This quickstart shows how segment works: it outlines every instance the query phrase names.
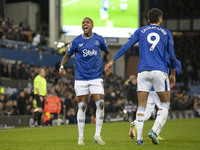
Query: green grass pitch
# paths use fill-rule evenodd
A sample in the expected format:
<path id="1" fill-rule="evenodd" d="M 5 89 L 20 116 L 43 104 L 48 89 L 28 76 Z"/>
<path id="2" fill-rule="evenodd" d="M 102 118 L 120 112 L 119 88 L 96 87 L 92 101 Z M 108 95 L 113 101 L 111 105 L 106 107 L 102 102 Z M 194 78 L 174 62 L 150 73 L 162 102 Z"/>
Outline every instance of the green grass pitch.
<path id="1" fill-rule="evenodd" d="M 164 141 L 160 141 L 160 145 L 152 145 L 151 141 L 147 135 L 149 131 L 153 124 L 153 121 L 149 121 L 145 122 L 144 130 L 143 134 L 144 138 L 144 146 L 137 146 L 135 140 L 131 140 L 128 135 L 130 123 L 129 122 L 107 123 L 103 123 L 102 134 L 102 138 L 107 144 L 103 146 L 93 143 L 92 139 L 94 135 L 95 129 L 95 124 L 85 124 L 85 146 L 77 146 L 78 132 L 77 125 L 57 126 L 49 127 L 29 128 L 0 129 L 0 149 L 3 150 L 131 150 L 129 149 L 145 150 L 196 150 L 200 149 L 200 119 L 194 119 L 171 120 L 168 120 L 161 134 L 166 140 Z"/>
<path id="2" fill-rule="evenodd" d="M 102 6 L 101 1 L 102 0 L 63 0 L 62 3 L 63 3 L 62 12 L 62 17 L 63 25 L 81 25 L 81 23 L 84 17 L 89 17 L 94 20 L 94 25 L 96 26 L 100 26 L 105 27 L 106 25 L 106 21 L 100 19 L 100 15 L 99 11 Z M 114 27 L 121 27 L 138 28 L 138 16 L 139 18 L 138 9 L 139 5 L 138 4 L 138 0 L 127 0 L 128 8 L 125 12 L 120 9 L 120 0 L 109 0 L 111 4 L 111 5 L 108 9 L 109 18 L 112 22 Z"/>

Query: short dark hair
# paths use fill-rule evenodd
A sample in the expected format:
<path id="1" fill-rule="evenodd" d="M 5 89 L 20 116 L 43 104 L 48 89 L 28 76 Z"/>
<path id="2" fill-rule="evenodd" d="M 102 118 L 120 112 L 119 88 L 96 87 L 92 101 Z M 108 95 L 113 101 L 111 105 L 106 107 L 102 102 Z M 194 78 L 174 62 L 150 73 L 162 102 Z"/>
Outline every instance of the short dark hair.
<path id="1" fill-rule="evenodd" d="M 93 20 L 91 18 L 87 17 L 83 18 L 85 19 L 89 19 L 92 23 L 93 26 Z"/>
<path id="2" fill-rule="evenodd" d="M 157 23 L 160 17 L 163 17 L 163 11 L 157 8 L 152 8 L 154 9 L 149 10 L 148 14 L 148 18 L 150 23 Z"/>

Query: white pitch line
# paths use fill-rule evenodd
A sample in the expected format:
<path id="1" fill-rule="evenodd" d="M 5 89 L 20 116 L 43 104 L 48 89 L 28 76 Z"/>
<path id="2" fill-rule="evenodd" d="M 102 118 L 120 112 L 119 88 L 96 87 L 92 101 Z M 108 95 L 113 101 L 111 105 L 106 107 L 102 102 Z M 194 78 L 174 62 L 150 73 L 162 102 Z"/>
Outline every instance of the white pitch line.
<path id="1" fill-rule="evenodd" d="M 10 128 L 0 129 L 0 132 L 15 131 L 26 130 L 39 129 L 44 129 L 47 127 L 31 127 L 19 128 L 15 127 L 17 128 Z M 48 125 L 48 128 L 53 128 L 56 126 L 51 126 L 49 127 Z"/>

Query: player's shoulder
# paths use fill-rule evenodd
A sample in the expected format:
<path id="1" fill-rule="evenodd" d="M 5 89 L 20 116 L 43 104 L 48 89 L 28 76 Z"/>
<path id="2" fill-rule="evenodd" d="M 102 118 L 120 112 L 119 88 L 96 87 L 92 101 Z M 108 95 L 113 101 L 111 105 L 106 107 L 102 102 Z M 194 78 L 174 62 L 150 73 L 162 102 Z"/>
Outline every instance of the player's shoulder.
<path id="1" fill-rule="evenodd" d="M 81 33 L 80 35 L 79 35 L 72 40 L 70 47 L 72 47 L 73 44 L 73 48 L 75 45 L 75 48 L 77 44 L 78 45 L 82 40 L 83 38 Z"/>
<path id="2" fill-rule="evenodd" d="M 161 28 L 167 32 L 167 34 L 171 34 L 171 31 L 168 29 L 164 27 L 159 27 Z"/>
<path id="3" fill-rule="evenodd" d="M 99 43 L 106 43 L 105 39 L 103 38 L 104 37 L 96 33 L 93 33 L 93 40 L 97 40 L 101 42 Z"/>
<path id="4" fill-rule="evenodd" d="M 82 34 L 79 35 L 72 40 L 72 42 L 76 42 L 80 41 L 83 37 L 82 38 Z"/>
<path id="5" fill-rule="evenodd" d="M 93 37 L 101 39 L 104 37 L 96 33 L 93 33 Z"/>
<path id="6" fill-rule="evenodd" d="M 34 79 L 35 81 L 40 79 L 40 75 L 37 75 Z"/>

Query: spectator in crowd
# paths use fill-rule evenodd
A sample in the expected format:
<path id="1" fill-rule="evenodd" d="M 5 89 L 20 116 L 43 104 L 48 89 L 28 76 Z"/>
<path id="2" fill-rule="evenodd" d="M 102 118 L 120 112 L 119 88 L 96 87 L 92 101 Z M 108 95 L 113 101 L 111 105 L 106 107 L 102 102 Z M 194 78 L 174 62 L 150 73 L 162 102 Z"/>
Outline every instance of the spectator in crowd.
<path id="1" fill-rule="evenodd" d="M 5 105 L 5 98 L 4 94 L 0 94 L 0 116 L 4 115 L 3 114 L 3 112 L 5 108 L 4 103 Z"/>
<path id="2" fill-rule="evenodd" d="M 19 73 L 19 79 L 28 79 L 28 74 L 24 63 L 22 63 L 20 64 Z"/>
<path id="3" fill-rule="evenodd" d="M 11 28 L 9 28 L 7 33 L 6 34 L 6 39 L 13 40 L 13 32 Z"/>
<path id="4" fill-rule="evenodd" d="M 9 116 L 14 115 L 18 115 L 17 104 L 17 98 L 18 94 L 17 90 L 16 92 L 10 92 L 12 91 L 8 92 L 5 98 L 5 108 L 4 115 L 8 115 Z"/>
<path id="5" fill-rule="evenodd" d="M 4 31 L 2 27 L 0 25 L 0 39 L 1 41 L 3 34 L 4 36 Z"/>
<path id="6" fill-rule="evenodd" d="M 75 110 L 72 108 L 70 108 L 67 112 L 66 119 L 70 120 L 69 121 L 69 124 L 76 124 L 77 122 Z"/>
<path id="7" fill-rule="evenodd" d="M 0 47 L 5 48 L 6 48 L 6 44 L 5 39 L 6 41 L 6 36 L 4 35 L 0 38 L 2 39 Z"/>
<path id="8" fill-rule="evenodd" d="M 29 95 L 27 104 L 26 109 L 27 107 L 27 115 L 33 115 L 34 114 L 33 101 L 33 96 L 31 95 Z"/>
<path id="9" fill-rule="evenodd" d="M 27 113 L 27 101 L 28 101 L 26 96 L 25 95 L 24 91 L 22 89 L 19 93 L 18 102 L 18 106 L 19 114 L 22 115 L 26 115 Z"/>
<path id="10" fill-rule="evenodd" d="M 200 117 L 200 95 L 196 96 L 194 98 L 194 108 L 196 115 L 196 116 Z"/>
<path id="11" fill-rule="evenodd" d="M 19 72 L 19 68 L 18 61 L 14 61 L 16 62 L 13 64 L 12 64 L 10 77 L 13 79 L 19 79 L 19 74 L 20 74 Z"/>
<path id="12" fill-rule="evenodd" d="M 137 79 L 135 75 L 130 75 L 128 80 L 126 80 L 125 84 L 127 87 L 127 99 L 129 104 L 132 105 L 132 104 L 136 106 L 137 106 Z"/>
<path id="13" fill-rule="evenodd" d="M 16 41 L 20 41 L 20 35 L 19 28 L 16 27 L 14 30 L 13 36 L 13 40 Z"/>
<path id="14" fill-rule="evenodd" d="M 50 92 L 50 94 L 48 96 L 46 101 L 45 102 L 44 112 L 48 112 L 53 115 L 53 118 L 51 119 L 58 119 L 58 117 L 61 112 L 61 101 L 60 99 L 56 94 L 54 87 L 51 87 Z"/>
<path id="15" fill-rule="evenodd" d="M 9 77 L 9 72 L 7 62 L 5 58 L 1 58 L 0 63 L 1 76 L 4 77 Z"/>
<path id="16" fill-rule="evenodd" d="M 40 40 L 41 36 L 38 32 L 33 39 L 32 45 L 37 46 L 40 44 Z"/>
<path id="17" fill-rule="evenodd" d="M 5 90 L 1 82 L 0 83 L 0 94 L 4 94 L 3 95 L 5 94 Z"/>

